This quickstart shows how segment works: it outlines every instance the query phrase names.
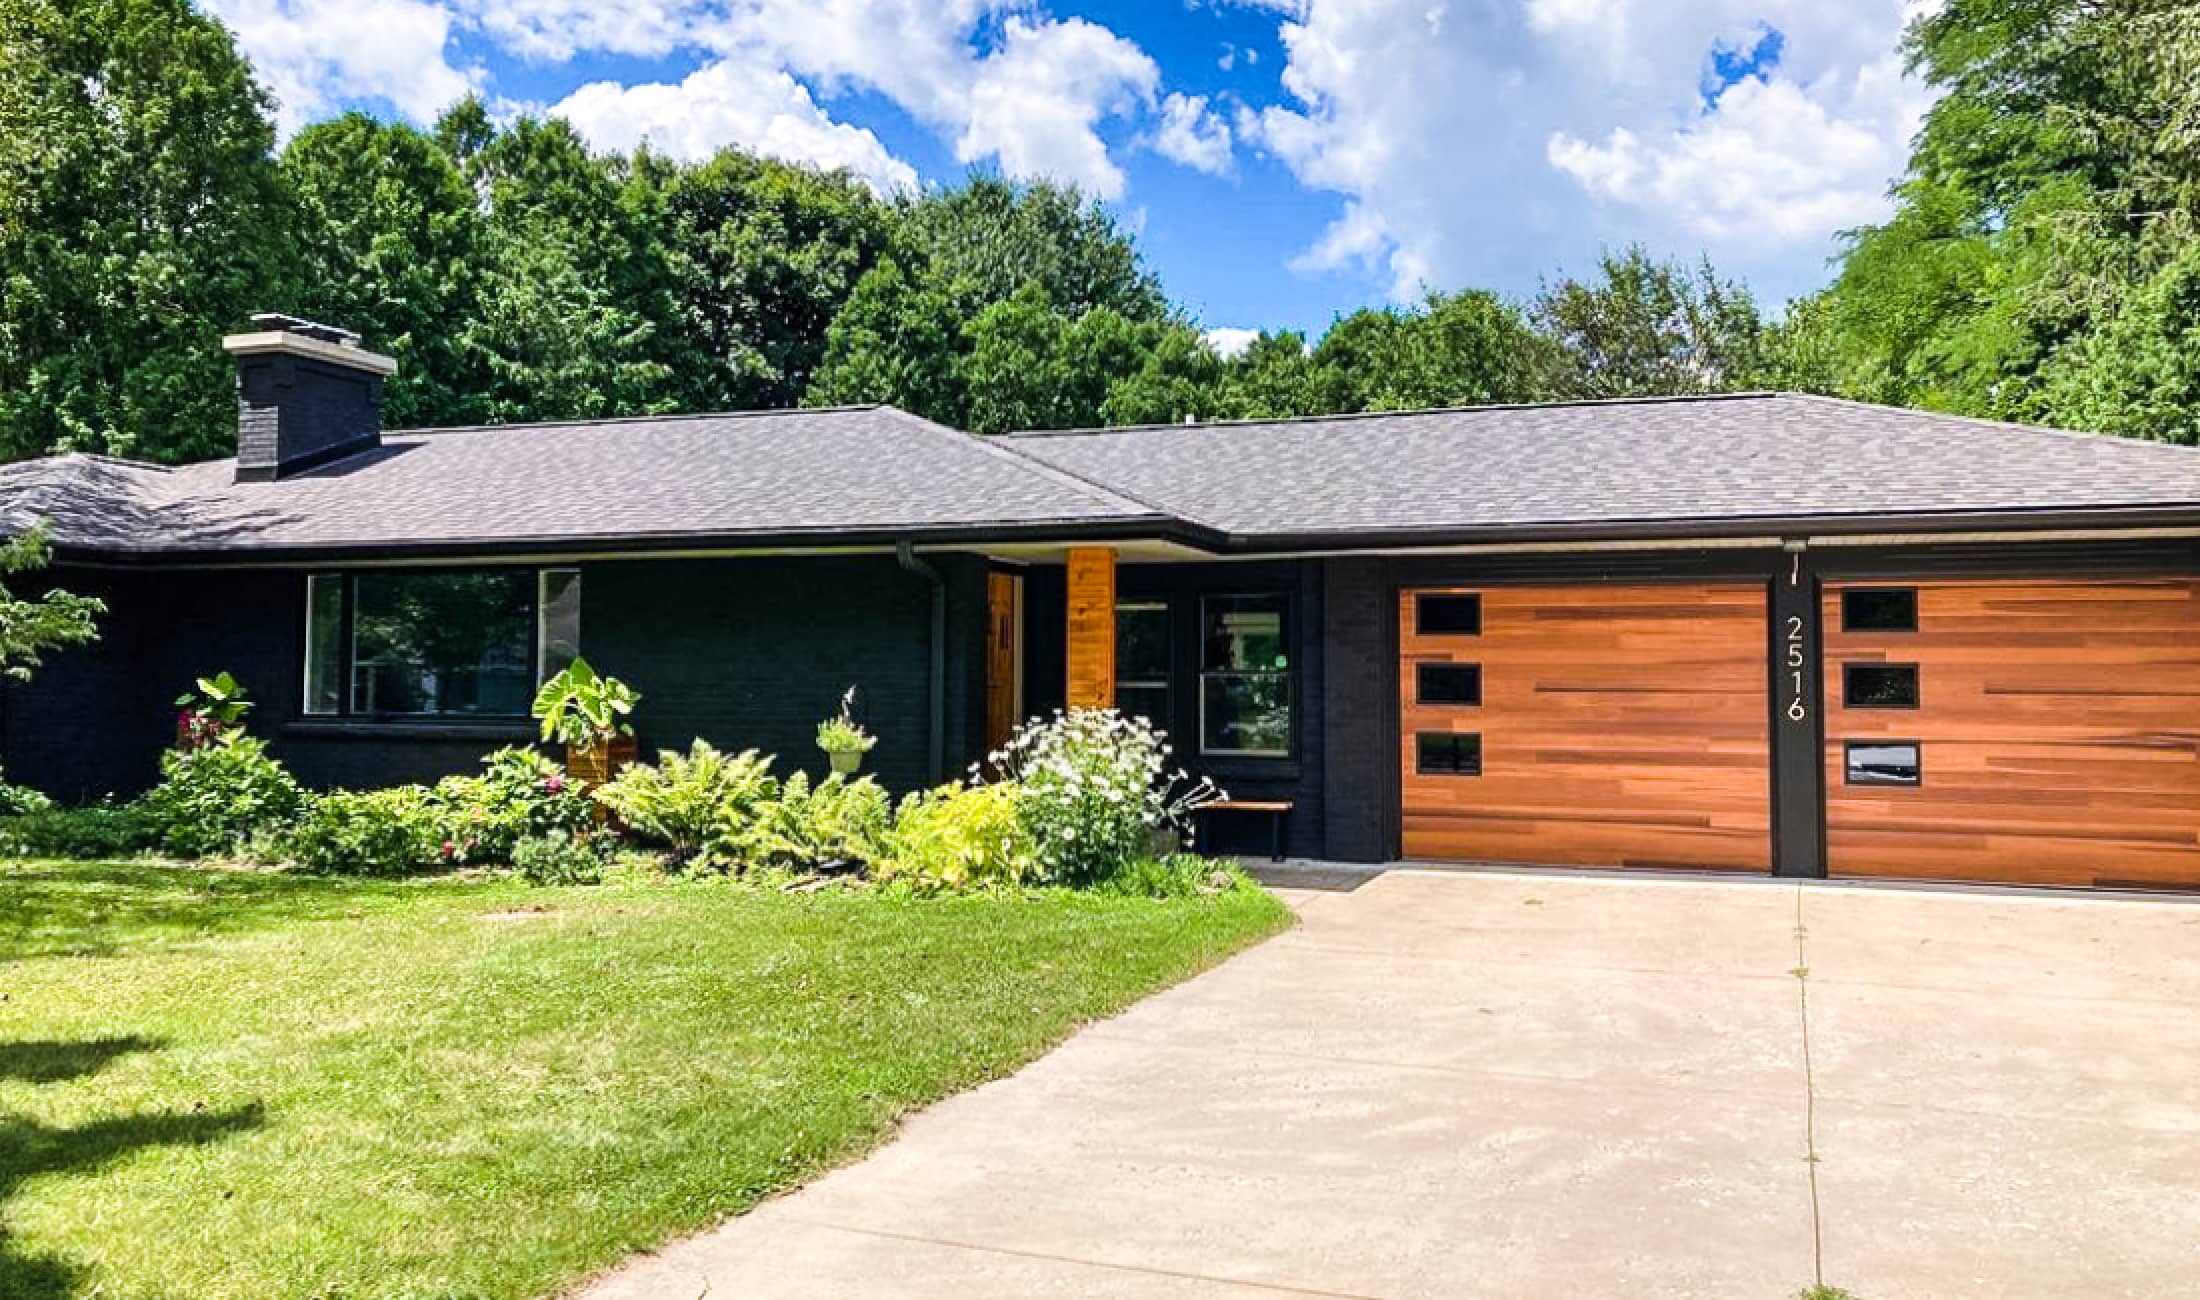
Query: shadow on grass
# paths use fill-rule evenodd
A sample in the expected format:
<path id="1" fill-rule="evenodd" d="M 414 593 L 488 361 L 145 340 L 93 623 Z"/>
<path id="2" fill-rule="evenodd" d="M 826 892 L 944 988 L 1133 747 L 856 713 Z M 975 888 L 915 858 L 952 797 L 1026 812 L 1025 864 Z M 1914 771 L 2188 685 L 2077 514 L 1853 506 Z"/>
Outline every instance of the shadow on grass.
<path id="1" fill-rule="evenodd" d="M 0 1115 L 0 1214 L 28 1180 L 47 1175 L 92 1173 L 135 1152 L 154 1146 L 203 1145 L 260 1125 L 265 1119 L 257 1103 L 218 1112 L 159 1113 L 108 1118 L 72 1127 L 51 1126 L 22 1115 Z M 66 1081 L 96 1072 L 120 1054 L 157 1049 L 158 1043 L 136 1038 L 116 1038 L 79 1043 L 31 1042 L 0 1045 L 0 1060 L 11 1077 L 42 1083 Z M 88 1279 L 85 1268 L 50 1252 L 24 1252 L 15 1236 L 0 1223 L 0 1296 L 10 1300 L 54 1300 L 79 1294 Z"/>
<path id="2" fill-rule="evenodd" d="M 33 1083 L 52 1083 L 78 1078 L 95 1073 L 120 1056 L 158 1049 L 160 1042 L 137 1035 L 129 1035 L 75 1042 L 44 1040 L 0 1041 L 0 1080 L 15 1080 Z"/>
<path id="3" fill-rule="evenodd" d="M 176 941 L 260 928 L 281 922 L 342 916 L 363 906 L 420 893 L 421 881 L 377 881 L 276 872 L 222 870 L 161 862 L 32 862 L 0 866 L 0 960 L 48 956 L 105 956 L 150 942 Z"/>

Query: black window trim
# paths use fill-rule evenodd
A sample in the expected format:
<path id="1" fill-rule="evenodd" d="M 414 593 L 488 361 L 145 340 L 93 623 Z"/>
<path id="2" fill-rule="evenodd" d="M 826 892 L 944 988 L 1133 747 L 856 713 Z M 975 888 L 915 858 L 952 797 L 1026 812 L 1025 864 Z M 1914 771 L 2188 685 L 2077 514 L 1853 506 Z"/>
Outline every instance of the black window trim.
<path id="1" fill-rule="evenodd" d="M 543 586 L 545 575 L 552 572 L 582 572 L 577 564 L 499 565 L 446 564 L 430 566 L 312 569 L 304 574 L 302 600 L 303 614 L 298 656 L 296 720 L 303 725 L 363 724 L 376 726 L 444 728 L 477 724 L 489 727 L 534 721 L 529 714 L 387 713 L 358 712 L 353 709 L 352 688 L 356 662 L 356 583 L 361 576 L 399 572 L 409 576 L 466 575 L 521 572 L 530 575 L 527 660 L 540 683 L 544 671 Z M 338 580 L 340 596 L 338 711 L 313 711 L 310 689 L 314 581 Z"/>
<path id="2" fill-rule="evenodd" d="M 1176 646 L 1177 640 L 1174 609 L 1168 599 L 1161 597 L 1118 599 L 1113 611 L 1119 629 L 1125 611 L 1157 613 L 1162 617 L 1164 632 L 1163 676 L 1157 680 L 1146 678 L 1127 679 L 1118 672 L 1116 682 L 1116 708 L 1122 711 L 1122 690 L 1127 686 L 1133 689 L 1160 690 L 1163 700 L 1163 717 L 1148 718 L 1153 725 L 1164 730 L 1173 728 L 1177 697 L 1175 678 Z"/>
<path id="3" fill-rule="evenodd" d="M 1478 778 L 1484 774 L 1483 737 L 1481 731 L 1463 732 L 1417 730 L 1414 734 L 1415 773 L 1422 776 Z M 1470 771 L 1456 765 L 1433 767 L 1427 762 L 1427 741 L 1442 740 L 1455 743 L 1470 739 L 1473 743 L 1473 766 Z"/>
<path id="4" fill-rule="evenodd" d="M 1299 602 L 1294 591 L 1287 588 L 1260 588 L 1199 591 L 1194 607 L 1197 621 L 1190 653 L 1194 671 L 1192 713 L 1197 753 L 1201 758 L 1260 764 L 1282 764 L 1297 761 L 1302 725 L 1302 703 L 1299 675 L 1302 656 L 1298 653 L 1299 631 Z M 1210 748 L 1207 742 L 1206 717 L 1206 685 L 1210 676 L 1279 676 L 1286 682 L 1290 732 L 1283 751 Z M 1209 670 L 1206 666 L 1206 631 L 1208 602 L 1247 599 L 1275 599 L 1282 602 L 1283 618 L 1282 637 L 1288 662 L 1283 670 Z"/>
<path id="5" fill-rule="evenodd" d="M 1865 636 L 1879 635 L 1900 636 L 1915 635 L 1918 631 L 1920 607 L 1919 588 L 1913 585 L 1871 584 L 1844 587 L 1841 592 L 1840 622 L 1842 634 Z M 1909 596 L 1911 618 L 1908 626 L 1896 628 L 1851 627 L 1849 613 L 1851 596 L 1899 593 Z"/>
<path id="6" fill-rule="evenodd" d="M 1864 787 L 1905 789 L 1919 788 L 1924 784 L 1923 745 L 1921 740 L 1912 738 L 1888 737 L 1884 738 L 1856 738 L 1843 741 L 1843 771 L 1844 785 Z M 1895 747 L 1908 746 L 1915 752 L 1915 778 L 1906 780 L 1890 777 L 1857 776 L 1852 752 L 1861 747 Z"/>
<path id="7" fill-rule="evenodd" d="M 1447 660 L 1421 660 L 1414 664 L 1414 697 L 1416 706 L 1431 708 L 1478 708 L 1482 705 L 1484 690 L 1482 667 L 1479 662 L 1462 662 Z M 1469 700 L 1432 700 L 1427 697 L 1427 674 L 1430 669 L 1471 671 L 1474 681 L 1473 698 Z"/>
<path id="8" fill-rule="evenodd" d="M 1917 662 L 1897 661 L 1853 660 L 1842 663 L 1842 708 L 1850 710 L 1864 710 L 1913 712 L 1922 708 L 1922 684 L 1920 666 Z M 1907 670 L 1910 677 L 1912 702 L 1905 704 L 1858 702 L 1854 679 L 1859 670 L 1872 671 Z"/>
<path id="9" fill-rule="evenodd" d="M 1479 591 L 1423 590 L 1415 592 L 1413 597 L 1414 631 L 1417 637 L 1479 637 L 1484 633 L 1483 594 Z M 1474 610 L 1473 631 L 1431 631 L 1425 625 L 1423 612 L 1425 603 L 1431 600 L 1471 601 Z"/>

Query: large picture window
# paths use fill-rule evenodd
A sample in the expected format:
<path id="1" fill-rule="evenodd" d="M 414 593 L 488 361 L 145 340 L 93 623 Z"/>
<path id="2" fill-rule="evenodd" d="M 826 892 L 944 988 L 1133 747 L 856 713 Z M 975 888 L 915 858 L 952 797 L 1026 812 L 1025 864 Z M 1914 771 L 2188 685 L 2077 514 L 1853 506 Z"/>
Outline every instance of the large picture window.
<path id="1" fill-rule="evenodd" d="M 1169 607 L 1164 603 L 1127 603 L 1116 606 L 1117 708 L 1126 715 L 1140 717 L 1165 730 L 1171 725 L 1171 644 Z"/>
<path id="2" fill-rule="evenodd" d="M 1201 601 L 1202 652 L 1199 708 L 1200 746 L 1202 754 L 1286 757 L 1293 751 L 1294 709 L 1290 653 L 1290 604 L 1287 595 L 1208 596 Z"/>
<path id="3" fill-rule="evenodd" d="M 516 569 L 459 572 L 394 570 L 314 575 L 308 579 L 304 704 L 308 715 L 374 718 L 517 718 L 526 716 L 539 681 L 560 670 L 578 653 L 579 575 L 575 570 Z"/>

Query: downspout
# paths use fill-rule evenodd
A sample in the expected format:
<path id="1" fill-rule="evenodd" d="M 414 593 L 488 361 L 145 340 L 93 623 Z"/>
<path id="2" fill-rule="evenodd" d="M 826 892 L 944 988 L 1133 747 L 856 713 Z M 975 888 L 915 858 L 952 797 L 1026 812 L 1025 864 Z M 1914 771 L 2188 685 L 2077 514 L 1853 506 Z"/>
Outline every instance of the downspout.
<path id="1" fill-rule="evenodd" d="M 930 586 L 930 632 L 928 700 L 928 768 L 930 784 L 937 785 L 945 782 L 946 661 L 946 587 L 944 577 L 938 570 L 916 555 L 913 542 L 903 541 L 896 544 L 896 557 L 902 568 L 924 579 Z"/>

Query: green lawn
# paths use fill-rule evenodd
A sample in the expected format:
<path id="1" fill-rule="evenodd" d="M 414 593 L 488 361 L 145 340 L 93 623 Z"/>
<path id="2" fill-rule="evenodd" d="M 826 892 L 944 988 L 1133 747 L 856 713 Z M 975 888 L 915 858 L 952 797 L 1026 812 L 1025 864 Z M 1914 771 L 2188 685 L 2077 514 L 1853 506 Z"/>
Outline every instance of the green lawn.
<path id="1" fill-rule="evenodd" d="M 1285 910 L 1258 890 L 1174 903 L 1059 893 L 914 901 L 830 892 L 801 896 L 723 887 L 532 889 L 507 881 L 347 882 L 145 865 L 0 865 L 0 1297 L 521 1297 L 542 1294 L 630 1253 L 739 1210 L 879 1142 L 903 1112 L 1026 1062 L 1085 1019 L 1105 1015 L 1287 924 Z"/>

